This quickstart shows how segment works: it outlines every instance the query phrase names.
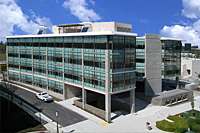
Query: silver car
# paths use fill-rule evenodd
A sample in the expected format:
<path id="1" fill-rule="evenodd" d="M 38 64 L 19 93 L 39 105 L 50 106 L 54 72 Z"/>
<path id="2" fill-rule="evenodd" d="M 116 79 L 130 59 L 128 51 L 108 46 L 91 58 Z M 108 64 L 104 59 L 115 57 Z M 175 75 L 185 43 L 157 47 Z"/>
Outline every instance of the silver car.
<path id="1" fill-rule="evenodd" d="M 36 96 L 37 98 L 45 102 L 52 102 L 53 101 L 53 97 L 51 96 L 46 92 L 40 92 L 42 93 L 37 93 Z"/>

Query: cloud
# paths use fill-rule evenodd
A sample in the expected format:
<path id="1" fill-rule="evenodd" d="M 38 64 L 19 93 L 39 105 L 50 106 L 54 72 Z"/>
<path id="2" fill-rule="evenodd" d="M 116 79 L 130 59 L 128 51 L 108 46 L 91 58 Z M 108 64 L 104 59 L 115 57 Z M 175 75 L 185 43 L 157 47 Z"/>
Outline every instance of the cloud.
<path id="1" fill-rule="evenodd" d="M 164 26 L 162 30 L 161 29 L 161 34 L 165 36 L 179 38 L 183 40 L 183 42 L 186 42 L 191 43 L 196 45 L 200 44 L 200 38 L 199 34 L 200 35 L 196 28 L 197 28 L 199 26 L 200 28 L 200 25 L 196 25 L 197 27 L 191 26 L 190 26 L 174 25 L 172 26 Z"/>
<path id="2" fill-rule="evenodd" d="M 182 14 L 183 16 L 187 18 L 187 20 L 191 21 L 191 23 L 185 23 L 184 25 L 178 24 L 173 25 L 169 26 L 165 25 L 161 30 L 161 35 L 171 37 L 179 38 L 183 40 L 185 40 L 185 42 L 192 43 L 193 45 L 197 45 L 200 46 L 200 0 L 182 0 L 183 5 Z"/>
<path id="3" fill-rule="evenodd" d="M 94 10 L 89 8 L 88 6 L 89 6 L 88 2 L 85 0 L 65 0 L 64 4 L 63 2 L 63 7 L 66 9 L 70 10 L 71 14 L 75 16 L 81 21 L 88 21 L 86 22 L 93 21 L 97 21 L 101 19 L 101 18 Z M 94 4 L 95 4 L 94 0 L 93 3 Z"/>
<path id="4" fill-rule="evenodd" d="M 93 5 L 95 5 L 96 1 L 94 0 L 89 0 L 89 4 L 90 3 Z"/>
<path id="5" fill-rule="evenodd" d="M 200 17 L 200 0 L 182 0 L 183 5 L 182 14 L 186 17 L 192 19 L 196 19 Z"/>
<path id="6" fill-rule="evenodd" d="M 21 8 L 17 5 L 16 0 L 1 0 L 0 3 L 0 40 L 5 40 L 5 36 L 14 34 L 14 28 L 16 27 L 25 32 L 26 33 L 32 34 L 37 33 L 38 30 L 40 26 L 41 25 L 49 23 L 51 23 L 49 19 L 45 17 L 40 17 L 35 15 L 33 18 L 33 19 L 25 14 L 23 12 Z"/>
<path id="7" fill-rule="evenodd" d="M 31 10 L 30 13 L 31 11 L 31 17 L 35 23 L 36 23 L 43 26 L 50 27 L 52 26 L 52 23 L 50 19 L 46 17 L 42 17 L 37 15 L 36 14 L 35 12 Z"/>

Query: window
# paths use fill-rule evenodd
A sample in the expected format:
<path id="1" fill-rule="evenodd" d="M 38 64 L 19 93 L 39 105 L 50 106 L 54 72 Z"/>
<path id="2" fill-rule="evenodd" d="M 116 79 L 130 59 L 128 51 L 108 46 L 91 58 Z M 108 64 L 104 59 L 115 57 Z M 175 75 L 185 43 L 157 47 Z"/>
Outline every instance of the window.
<path id="1" fill-rule="evenodd" d="M 189 69 L 187 69 L 187 73 L 190 75 L 191 74 L 191 70 Z"/>

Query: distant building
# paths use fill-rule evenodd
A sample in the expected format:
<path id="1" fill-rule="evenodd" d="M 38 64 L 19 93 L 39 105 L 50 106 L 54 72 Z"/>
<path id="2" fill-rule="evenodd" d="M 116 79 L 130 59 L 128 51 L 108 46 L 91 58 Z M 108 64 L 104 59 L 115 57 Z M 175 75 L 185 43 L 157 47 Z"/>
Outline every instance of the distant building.
<path id="1" fill-rule="evenodd" d="M 198 81 L 196 80 L 200 78 L 200 68 L 199 70 L 200 64 L 200 48 L 199 50 L 198 46 L 190 46 L 192 45 L 188 43 L 187 42 L 183 48 L 181 55 L 182 55 L 181 64 L 181 79 L 190 81 L 191 82 Z"/>
<path id="2" fill-rule="evenodd" d="M 185 44 L 182 48 L 181 56 L 184 58 L 184 57 L 189 58 L 196 58 L 200 59 L 200 48 L 199 50 L 198 46 L 191 46 L 191 44 L 189 43 L 185 43 Z"/>
<path id="3" fill-rule="evenodd" d="M 192 58 L 199 58 L 200 60 L 200 49 L 198 48 L 192 48 L 191 52 L 192 54 Z"/>
<path id="4" fill-rule="evenodd" d="M 185 57 L 186 58 L 182 58 L 181 67 L 181 78 L 185 80 L 196 81 L 194 80 L 200 79 L 200 59 L 193 58 L 189 58 Z"/>
<path id="5" fill-rule="evenodd" d="M 193 45 L 192 48 L 197 49 L 198 47 L 198 45 Z"/>
<path id="6" fill-rule="evenodd" d="M 192 48 L 191 43 L 185 43 L 183 47 L 182 45 L 181 57 L 193 57 L 192 52 Z"/>
<path id="7" fill-rule="evenodd" d="M 192 47 L 191 44 L 192 43 L 185 43 L 184 50 L 185 51 L 186 51 L 190 52 Z"/>

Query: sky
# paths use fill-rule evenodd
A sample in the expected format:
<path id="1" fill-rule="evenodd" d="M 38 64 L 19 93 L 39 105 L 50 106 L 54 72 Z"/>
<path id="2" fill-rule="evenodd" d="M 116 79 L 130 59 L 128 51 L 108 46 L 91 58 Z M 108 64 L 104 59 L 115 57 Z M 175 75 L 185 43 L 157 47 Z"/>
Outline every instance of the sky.
<path id="1" fill-rule="evenodd" d="M 194 45 L 200 45 L 200 0 L 122 0 L 55 0 L 0 0 L 0 40 L 5 40 L 5 36 L 9 35 L 24 34 L 36 34 L 38 30 L 41 25 L 45 25 L 51 29 L 52 25 L 62 24 L 67 23 L 73 23 L 93 21 L 93 22 L 110 21 L 114 21 L 128 23 L 132 24 L 133 28 L 133 32 L 139 34 L 137 35 L 142 36 L 146 33 L 162 34 L 160 36 L 174 37 L 179 38 Z"/>

